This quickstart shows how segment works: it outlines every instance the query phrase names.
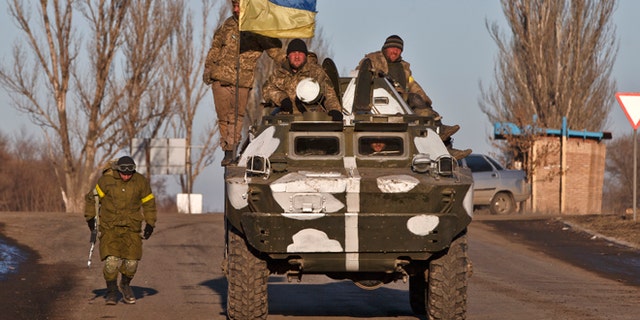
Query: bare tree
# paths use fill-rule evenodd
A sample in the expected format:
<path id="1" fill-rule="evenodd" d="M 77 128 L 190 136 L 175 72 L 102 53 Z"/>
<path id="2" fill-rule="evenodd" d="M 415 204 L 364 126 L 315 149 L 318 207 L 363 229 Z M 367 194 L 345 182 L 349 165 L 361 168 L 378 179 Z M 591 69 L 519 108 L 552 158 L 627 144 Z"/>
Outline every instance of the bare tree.
<path id="1" fill-rule="evenodd" d="M 162 109 L 150 90 L 160 76 L 157 71 L 163 60 L 160 54 L 177 22 L 175 1 L 165 2 L 146 0 L 119 1 L 91 0 L 39 0 L 37 17 L 33 21 L 29 5 L 17 0 L 10 0 L 9 12 L 23 35 L 23 43 L 17 43 L 14 48 L 13 61 L 0 69 L 0 83 L 11 95 L 14 107 L 28 114 L 34 123 L 43 127 L 55 168 L 61 168 L 56 173 L 67 212 L 81 212 L 84 205 L 83 197 L 99 174 L 95 167 L 113 157 L 129 144 L 129 139 L 147 130 L 153 134 L 168 114 L 167 109 Z M 88 39 L 84 52 L 80 49 L 85 32 Z M 118 74 L 117 61 L 124 61 L 123 73 Z M 77 23 L 73 18 L 79 9 L 83 18 Z"/>
<path id="2" fill-rule="evenodd" d="M 521 129 L 521 134 L 517 135 L 504 131 L 505 143 L 495 145 L 502 150 L 505 158 L 521 162 L 531 180 L 538 168 L 546 166 L 548 161 L 562 149 L 539 146 L 534 150 L 534 144 L 544 132 L 539 128 L 561 128 L 564 117 L 569 128 L 599 131 L 605 127 L 611 107 L 611 102 L 615 89 L 615 82 L 611 77 L 617 47 L 612 17 L 615 7 L 615 0 L 500 0 L 512 37 L 504 37 L 497 23 L 487 24 L 487 28 L 498 47 L 498 54 L 494 77 L 495 84 L 487 89 L 480 84 L 481 93 L 480 106 L 491 122 L 512 122 Z M 561 167 L 551 175 L 563 177 L 565 168 Z"/>
<path id="3" fill-rule="evenodd" d="M 215 118 L 208 121 L 198 138 L 197 146 L 195 142 L 196 134 L 194 130 L 195 120 L 208 88 L 202 80 L 201 76 L 203 72 L 204 62 L 213 30 L 209 26 L 209 13 L 213 11 L 213 3 L 209 0 L 202 0 L 200 28 L 201 34 L 197 34 L 192 10 L 186 10 L 180 18 L 182 24 L 178 25 L 172 38 L 172 44 L 167 48 L 168 52 L 166 56 L 168 61 L 165 65 L 164 73 L 168 82 L 167 88 L 173 88 L 176 93 L 174 103 L 176 110 L 171 123 L 174 136 L 185 138 L 187 147 L 187 175 L 180 175 L 180 183 L 182 191 L 186 193 L 192 193 L 193 184 L 200 173 L 213 162 L 213 155 L 218 145 L 216 137 L 217 129 Z M 223 21 L 224 15 L 228 13 L 229 2 L 224 2 L 219 11 L 218 21 Z"/>
<path id="4" fill-rule="evenodd" d="M 0 211 L 52 211 L 59 212 L 65 210 L 61 195 L 56 188 L 49 188 L 48 184 L 56 180 L 53 165 L 48 159 L 45 142 L 23 130 L 13 133 L 11 138 L 0 134 L 0 159 L 4 165 L 0 169 Z"/>
<path id="5" fill-rule="evenodd" d="M 615 0 L 598 1 L 594 0 L 501 0 L 502 7 L 512 34 L 510 38 L 503 36 L 496 22 L 487 26 L 499 49 L 494 79 L 495 85 L 485 90 L 481 84 L 482 97 L 479 105 L 492 122 L 511 122 L 523 127 L 530 125 L 540 128 L 560 128 L 564 116 L 570 128 L 594 131 L 602 130 L 606 123 L 615 89 L 615 81 L 610 78 L 617 51 L 615 28 L 612 23 L 612 17 L 615 7 Z"/>

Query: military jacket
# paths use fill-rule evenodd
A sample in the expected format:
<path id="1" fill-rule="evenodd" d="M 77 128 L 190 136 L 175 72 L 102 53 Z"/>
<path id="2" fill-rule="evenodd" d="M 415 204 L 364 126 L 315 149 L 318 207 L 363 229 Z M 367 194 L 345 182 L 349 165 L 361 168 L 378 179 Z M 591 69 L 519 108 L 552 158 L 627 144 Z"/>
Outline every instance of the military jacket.
<path id="1" fill-rule="evenodd" d="M 252 88 L 254 83 L 257 61 L 265 50 L 274 61 L 282 61 L 285 57 L 280 40 L 244 31 L 240 33 L 237 19 L 234 16 L 230 17 L 215 31 L 211 45 L 206 58 L 203 79 L 206 83 L 210 84 L 214 81 L 219 81 L 224 85 L 235 85 L 237 78 L 236 71 L 236 67 L 238 63 L 238 53 L 240 54 L 239 61 L 240 74 L 239 77 L 239 87 L 248 88 Z"/>
<path id="2" fill-rule="evenodd" d="M 121 179 L 118 172 L 114 170 L 109 170 L 100 177 L 95 187 L 100 198 L 100 226 L 107 228 L 119 226 L 120 227 L 128 227 L 134 232 L 141 232 L 141 224 L 143 220 L 148 224 L 154 227 L 157 219 L 157 211 L 154 197 L 149 182 L 145 177 L 138 173 L 134 173 L 130 180 L 126 182 Z M 87 194 L 85 213 L 87 220 L 96 215 L 95 214 L 93 191 Z"/>
<path id="3" fill-rule="evenodd" d="M 290 98 L 293 103 L 296 97 L 296 87 L 301 80 L 307 78 L 313 78 L 320 84 L 320 91 L 324 97 L 324 106 L 327 111 L 334 110 L 341 111 L 341 106 L 330 79 L 320 65 L 307 62 L 297 72 L 293 72 L 288 61 L 284 61 L 279 67 L 275 69 L 273 73 L 265 83 L 262 89 L 262 94 L 265 102 L 271 102 L 277 105 L 286 98 Z M 301 112 L 294 107 L 294 113 Z"/>
<path id="4" fill-rule="evenodd" d="M 114 170 L 107 170 L 99 179 L 95 187 L 100 203 L 99 229 L 100 233 L 100 252 L 102 260 L 111 255 L 127 259 L 140 259 L 142 254 L 141 242 L 142 220 L 155 228 L 157 213 L 155 199 L 148 181 L 145 177 L 138 173 L 134 173 L 130 180 L 126 182 L 121 179 L 118 172 Z M 85 196 L 85 219 L 89 220 L 95 216 L 95 200 L 93 189 Z"/>
<path id="5" fill-rule="evenodd" d="M 405 88 L 397 88 L 400 93 L 413 93 L 417 94 L 428 103 L 426 104 L 431 105 L 432 101 L 428 96 L 422 88 L 412 76 L 412 74 L 409 63 L 403 60 L 400 61 L 406 78 L 405 80 L 406 86 Z M 389 70 L 387 61 L 382 51 L 377 51 L 365 55 L 365 59 L 370 59 L 372 67 L 376 72 L 382 72 L 388 75 Z M 361 61 L 359 65 L 363 62 Z"/>

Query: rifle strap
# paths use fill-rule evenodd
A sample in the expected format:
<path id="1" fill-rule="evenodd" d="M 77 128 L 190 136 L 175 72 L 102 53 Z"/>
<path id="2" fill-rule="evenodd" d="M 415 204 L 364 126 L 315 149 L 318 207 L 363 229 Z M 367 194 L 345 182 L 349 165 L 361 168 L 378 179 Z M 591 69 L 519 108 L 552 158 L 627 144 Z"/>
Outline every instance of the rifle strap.
<path id="1" fill-rule="evenodd" d="M 100 198 L 96 188 L 95 189 L 94 187 L 93 192 L 95 203 L 95 209 L 96 213 L 95 217 L 96 221 L 96 228 L 99 222 L 100 203 Z"/>

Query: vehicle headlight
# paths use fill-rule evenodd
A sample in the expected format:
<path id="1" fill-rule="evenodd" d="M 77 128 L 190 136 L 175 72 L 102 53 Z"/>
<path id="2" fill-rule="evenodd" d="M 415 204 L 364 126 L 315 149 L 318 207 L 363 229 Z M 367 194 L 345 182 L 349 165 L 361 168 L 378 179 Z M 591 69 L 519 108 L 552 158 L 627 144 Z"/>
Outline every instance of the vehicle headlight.
<path id="1" fill-rule="evenodd" d="M 418 154 L 413 157 L 412 162 L 412 171 L 419 173 L 430 173 L 435 176 L 443 176 L 447 177 L 453 175 L 454 163 L 455 160 L 449 155 L 443 155 L 439 157 L 434 160 L 427 154 Z"/>
<path id="2" fill-rule="evenodd" d="M 421 173 L 425 173 L 429 172 L 432 166 L 432 160 L 428 154 L 418 154 L 413 157 L 412 162 L 412 169 L 414 172 Z"/>
<path id="3" fill-rule="evenodd" d="M 451 156 L 447 155 L 444 155 L 439 157 L 436 161 L 437 165 L 437 173 L 442 176 L 453 176 L 454 160 Z"/>
<path id="4" fill-rule="evenodd" d="M 256 176 L 263 176 L 265 180 L 270 176 L 271 166 L 268 158 L 263 156 L 254 155 L 248 157 L 246 167 L 245 173 L 245 177 Z"/>

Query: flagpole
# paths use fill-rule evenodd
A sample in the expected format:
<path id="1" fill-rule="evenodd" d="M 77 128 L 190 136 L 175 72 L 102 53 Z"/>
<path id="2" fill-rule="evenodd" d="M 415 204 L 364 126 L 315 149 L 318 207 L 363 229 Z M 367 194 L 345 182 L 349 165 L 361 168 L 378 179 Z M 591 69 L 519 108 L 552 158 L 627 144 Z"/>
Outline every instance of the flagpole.
<path id="1" fill-rule="evenodd" d="M 237 44 L 236 65 L 236 70 L 235 93 L 235 112 L 233 130 L 233 140 L 236 144 L 233 147 L 232 156 L 235 161 L 236 158 L 237 147 L 239 143 L 240 137 L 236 137 L 238 121 L 239 96 L 239 91 L 240 69 L 240 51 L 241 41 L 240 20 L 238 16 L 238 40 Z"/>

